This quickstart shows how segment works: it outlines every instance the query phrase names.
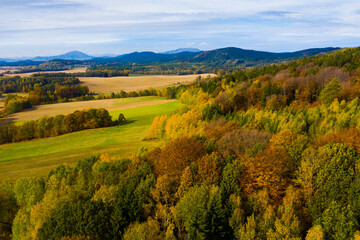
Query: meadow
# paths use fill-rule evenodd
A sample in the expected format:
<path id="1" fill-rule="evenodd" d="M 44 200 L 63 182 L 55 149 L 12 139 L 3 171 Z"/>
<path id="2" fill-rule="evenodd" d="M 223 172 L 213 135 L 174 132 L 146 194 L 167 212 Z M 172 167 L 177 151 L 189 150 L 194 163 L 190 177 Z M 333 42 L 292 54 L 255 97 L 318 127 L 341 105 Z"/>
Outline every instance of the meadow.
<path id="1" fill-rule="evenodd" d="M 126 109 L 109 111 L 113 118 L 117 118 L 120 113 L 124 114 L 129 123 L 125 125 L 106 128 L 87 130 L 50 138 L 12 144 L 0 145 L 0 181 L 4 180 L 8 180 L 12 181 L 22 177 L 39 176 L 44 176 L 52 169 L 63 163 L 74 165 L 80 159 L 103 153 L 108 153 L 114 158 L 121 158 L 130 153 L 136 153 L 142 146 L 146 147 L 153 146 L 159 143 L 155 141 L 151 142 L 142 141 L 155 116 L 159 115 L 170 114 L 183 105 L 175 101 L 149 106 L 142 106 Z"/>
<path id="2" fill-rule="evenodd" d="M 119 77 L 102 78 L 104 77 L 79 77 L 81 84 L 89 87 L 90 92 L 98 93 L 102 93 L 119 92 L 122 90 L 126 92 L 139 90 L 151 88 L 157 88 L 167 86 L 175 85 L 181 83 L 189 83 L 195 81 L 198 76 L 202 76 L 200 77 L 205 78 L 210 74 L 200 74 L 198 75 L 189 75 L 173 76 L 165 75 L 147 76 L 149 75 L 141 76 Z M 215 76 L 213 73 L 209 76 Z"/>

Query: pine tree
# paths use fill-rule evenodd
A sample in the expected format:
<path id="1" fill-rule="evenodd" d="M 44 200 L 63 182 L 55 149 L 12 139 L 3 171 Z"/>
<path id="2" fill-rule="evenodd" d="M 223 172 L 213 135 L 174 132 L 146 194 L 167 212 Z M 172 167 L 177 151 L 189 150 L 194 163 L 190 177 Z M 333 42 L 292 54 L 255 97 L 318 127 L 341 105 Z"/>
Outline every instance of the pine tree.
<path id="1" fill-rule="evenodd" d="M 227 219 L 225 213 L 224 207 L 221 202 L 221 196 L 220 191 L 218 187 L 215 187 L 210 194 L 210 198 L 208 203 L 206 217 L 206 229 L 205 227 L 206 235 L 206 239 L 223 239 L 225 238 L 227 234 L 227 230 L 229 230 L 229 227 Z"/>

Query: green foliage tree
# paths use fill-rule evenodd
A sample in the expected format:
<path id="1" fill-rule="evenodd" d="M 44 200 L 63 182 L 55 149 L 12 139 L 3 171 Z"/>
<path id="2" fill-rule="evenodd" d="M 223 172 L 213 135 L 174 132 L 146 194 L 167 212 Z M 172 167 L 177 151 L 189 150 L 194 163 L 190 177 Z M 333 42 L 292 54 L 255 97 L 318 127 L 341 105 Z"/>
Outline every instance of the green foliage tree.
<path id="1" fill-rule="evenodd" d="M 354 150 L 342 144 L 335 144 L 333 145 L 328 145 L 320 149 L 317 157 L 319 160 L 317 161 L 318 167 L 315 171 L 316 176 L 314 180 L 315 191 L 310 203 L 310 210 L 315 221 L 328 207 L 333 201 L 337 201 L 340 204 L 347 204 L 351 185 L 355 178 L 356 170 L 356 163 L 358 158 Z"/>
<path id="2" fill-rule="evenodd" d="M 324 211 L 322 215 L 315 223 L 321 224 L 324 230 L 325 235 L 325 239 L 351 239 L 356 231 L 359 227 L 358 223 L 355 218 L 350 206 L 345 206 L 341 204 L 336 201 L 332 201 L 328 206 L 328 208 Z"/>
<path id="3" fill-rule="evenodd" d="M 356 218 L 358 223 L 360 223 L 360 197 L 359 199 L 360 193 L 360 175 L 358 174 L 357 173 L 356 177 L 352 183 L 350 187 L 350 189 L 348 199 L 350 205 L 355 217 Z"/>
<path id="4" fill-rule="evenodd" d="M 325 88 L 321 91 L 320 95 L 320 99 L 324 104 L 328 106 L 332 103 L 335 98 L 340 98 L 341 96 L 342 87 L 341 86 L 338 79 L 337 78 L 333 78 L 330 82 L 325 85 Z"/>
<path id="5" fill-rule="evenodd" d="M 206 223 L 205 232 L 206 232 L 205 237 L 207 239 L 225 239 L 231 237 L 230 227 L 228 221 L 228 220 L 224 206 L 222 203 L 222 198 L 220 189 L 217 186 L 210 190 L 210 194 L 207 206 L 207 212 L 205 218 Z"/>
<path id="6" fill-rule="evenodd" d="M 14 192 L 16 200 L 18 205 L 24 207 L 28 210 L 29 210 L 38 202 L 43 198 L 45 191 L 45 182 L 43 178 L 39 177 L 33 178 L 26 178 L 20 179 L 15 182 L 14 188 Z"/>
<path id="7" fill-rule="evenodd" d="M 118 124 L 122 125 L 127 123 L 127 121 L 124 115 L 125 114 L 120 113 L 118 117 Z"/>
<path id="8" fill-rule="evenodd" d="M 110 213 L 110 208 L 101 202 L 89 201 L 79 201 L 75 203 L 66 204 L 56 211 L 48 221 L 43 224 L 38 233 L 37 239 L 59 239 L 65 236 L 91 236 L 96 239 L 114 239 L 111 234 Z"/>
<path id="9" fill-rule="evenodd" d="M 185 229 L 189 238 L 194 239 L 206 239 L 206 225 L 207 201 L 209 192 L 209 188 L 206 186 L 200 186 L 202 187 L 195 186 L 188 191 L 185 195 L 178 203 L 175 208 L 175 218 L 177 222 L 177 226 L 180 232 L 183 232 Z"/>
<path id="10" fill-rule="evenodd" d="M 13 191 L 13 185 L 8 183 L 3 183 L 1 184 L 0 185 L 0 237 L 1 239 L 10 240 L 12 235 L 11 226 L 12 228 L 13 221 L 17 212 L 19 208 L 16 201 Z"/>

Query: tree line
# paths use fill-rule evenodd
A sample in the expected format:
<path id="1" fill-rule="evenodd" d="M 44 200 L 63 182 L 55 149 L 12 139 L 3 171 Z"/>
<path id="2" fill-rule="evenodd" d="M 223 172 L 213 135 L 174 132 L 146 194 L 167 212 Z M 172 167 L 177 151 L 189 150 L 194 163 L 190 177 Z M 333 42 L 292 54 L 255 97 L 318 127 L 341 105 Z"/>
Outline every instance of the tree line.
<path id="1" fill-rule="evenodd" d="M 107 127 L 126 123 L 126 120 L 123 114 L 120 114 L 117 120 L 113 121 L 109 113 L 106 109 L 101 108 L 99 109 L 92 109 L 79 111 L 66 115 L 57 115 L 54 117 L 43 117 L 38 120 L 25 122 L 21 125 L 9 124 L 4 124 L 0 125 L 0 144 L 24 141 L 28 140 L 58 136 L 68 133 L 89 129 Z"/>
<path id="2" fill-rule="evenodd" d="M 100 64 L 87 69 L 86 75 L 97 74 L 101 75 L 105 77 L 116 76 L 125 76 L 130 74 L 151 75 L 185 75 L 207 73 L 215 73 L 220 69 L 215 67 L 207 67 L 201 63 L 196 63 L 178 62 L 176 63 L 170 63 L 148 64 L 136 64 L 136 65 L 124 63 L 125 64 Z"/>
<path id="3" fill-rule="evenodd" d="M 6 76 L 0 78 L 0 89 L 3 93 L 22 92 L 26 93 L 36 89 L 37 88 L 41 88 L 46 91 L 51 90 L 55 90 L 55 85 L 57 84 L 63 86 L 68 86 L 75 85 L 80 83 L 79 79 L 65 73 L 54 73 L 48 74 L 45 73 L 41 74 L 34 74 L 28 77 L 12 76 Z"/>

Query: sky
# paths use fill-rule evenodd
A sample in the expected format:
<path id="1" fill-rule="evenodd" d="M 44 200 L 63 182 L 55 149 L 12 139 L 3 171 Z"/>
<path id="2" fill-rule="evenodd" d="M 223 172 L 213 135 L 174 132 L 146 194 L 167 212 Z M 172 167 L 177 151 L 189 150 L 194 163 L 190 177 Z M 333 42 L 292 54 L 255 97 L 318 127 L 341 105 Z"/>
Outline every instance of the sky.
<path id="1" fill-rule="evenodd" d="M 181 48 L 197 48 L 203 50 L 208 50 L 226 47 L 237 47 L 241 48 L 277 52 L 285 52 L 320 47 L 349 47 L 360 46 L 360 0 L 302 0 L 298 1 L 284 0 L 132 0 L 46 0 L 0 0 L 0 58 L 47 56 L 62 54 L 69 51 L 78 50 L 93 56 L 110 55 L 116 55 L 138 51 L 150 51 L 159 52 Z"/>

